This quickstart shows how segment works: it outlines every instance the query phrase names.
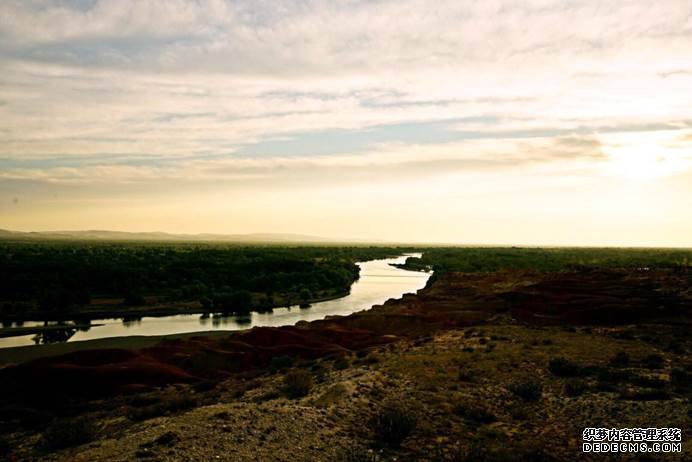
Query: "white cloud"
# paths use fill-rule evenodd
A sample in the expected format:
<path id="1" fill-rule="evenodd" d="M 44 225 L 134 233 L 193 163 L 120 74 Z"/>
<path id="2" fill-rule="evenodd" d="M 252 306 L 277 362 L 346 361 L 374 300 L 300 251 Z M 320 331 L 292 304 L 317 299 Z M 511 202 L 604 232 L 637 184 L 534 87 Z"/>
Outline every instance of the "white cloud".
<path id="1" fill-rule="evenodd" d="M 0 113 L 7 131 L 4 156 L 129 151 L 170 154 L 216 149 L 218 144 L 248 143 L 265 136 L 328 128 L 361 128 L 376 124 L 475 116 L 488 114 L 566 126 L 576 118 L 586 124 L 597 118 L 619 121 L 665 120 L 688 116 L 691 96 L 689 79 L 670 80 L 653 95 L 650 89 L 661 85 L 660 73 L 673 72 L 686 62 L 692 38 L 684 29 L 692 7 L 686 0 L 655 3 L 633 0 L 605 8 L 598 2 L 479 2 L 475 3 L 406 1 L 324 3 L 316 2 L 132 1 L 96 1 L 91 9 L 69 8 L 70 2 L 4 2 L 0 7 L 2 44 L 0 97 L 7 102 Z M 94 138 L 122 140 L 107 146 Z M 587 70 L 591 76 L 588 80 L 574 78 Z M 136 143 L 121 142 L 127 136 L 138 139 Z M 282 93 L 296 95 L 291 98 L 271 97 Z M 374 99 L 386 106 L 368 105 Z M 161 119 L 163 113 L 181 116 Z M 194 120 L 188 114 L 207 114 Z M 432 104 L 409 104 L 429 100 Z"/>
<path id="2" fill-rule="evenodd" d="M 129 165 L 132 159 L 123 158 L 115 159 L 117 163 L 89 165 L 77 167 L 10 168 L 0 172 L 0 178 L 18 180 L 74 184 L 120 184 L 151 183 L 158 187 L 165 183 L 188 184 L 213 183 L 218 184 L 253 183 L 253 187 L 289 188 L 303 181 L 315 185 L 325 182 L 333 184 L 348 184 L 361 182 L 367 178 L 375 181 L 395 177 L 402 181 L 408 181 L 416 177 L 425 178 L 451 174 L 472 174 L 516 168 L 530 169 L 542 164 L 554 164 L 544 173 L 564 171 L 565 166 L 594 169 L 604 158 L 599 140 L 592 137 L 569 137 L 537 138 L 518 140 L 481 139 L 430 145 L 391 143 L 380 144 L 369 151 L 336 155 L 285 156 L 200 159 L 188 158 L 174 159 L 162 164 Z"/>
<path id="3" fill-rule="evenodd" d="M 448 176 L 495 178 L 490 187 L 515 188 L 527 168 L 546 184 L 571 171 L 598 181 L 608 162 L 627 162 L 627 154 L 612 140 L 643 140 L 653 150 L 665 147 L 665 175 L 689 169 L 689 132 L 692 127 L 692 80 L 689 75 L 689 57 L 692 52 L 692 5 L 688 0 L 603 2 L 594 0 L 492 0 L 479 2 L 400 0 L 325 2 L 320 1 L 126 0 L 72 1 L 7 0 L 0 3 L 0 179 L 0 193 L 19 195 L 37 184 L 50 185 L 47 194 L 73 187 L 85 196 L 98 189 L 116 195 L 118 186 L 175 195 L 180 184 L 200 192 L 230 187 L 259 195 L 292 188 L 325 191 L 360 184 L 390 185 L 418 181 L 427 191 L 443 184 L 448 198 L 465 188 Z M 639 170 L 646 170 L 650 154 L 640 152 Z M 476 179 L 473 187 L 482 192 L 485 183 Z"/>

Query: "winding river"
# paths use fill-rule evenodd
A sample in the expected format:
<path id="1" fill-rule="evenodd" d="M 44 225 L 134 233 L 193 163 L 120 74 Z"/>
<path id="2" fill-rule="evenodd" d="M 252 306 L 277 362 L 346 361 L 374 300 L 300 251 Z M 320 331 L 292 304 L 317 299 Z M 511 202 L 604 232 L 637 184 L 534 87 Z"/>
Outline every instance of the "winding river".
<path id="1" fill-rule="evenodd" d="M 333 315 L 347 315 L 382 303 L 391 298 L 399 298 L 406 293 L 413 293 L 424 287 L 431 274 L 404 270 L 390 265 L 404 262 L 409 255 L 419 257 L 422 254 L 406 254 L 396 258 L 366 261 L 357 263 L 360 268 L 360 279 L 353 284 L 349 295 L 336 299 L 312 304 L 308 309 L 295 306 L 288 308 L 276 308 L 270 313 L 252 313 L 246 317 L 232 316 L 204 316 L 197 314 L 156 317 L 146 317 L 133 321 L 118 319 L 94 319 L 89 330 L 71 330 L 63 339 L 58 335 L 56 340 L 72 342 L 112 337 L 140 335 L 164 335 L 215 330 L 237 330 L 246 329 L 256 326 L 275 326 L 292 325 L 299 321 L 313 321 Z M 46 342 L 46 336 L 31 334 L 0 339 L 0 348 L 33 345 Z M 41 322 L 24 322 L 25 327 L 45 325 Z"/>

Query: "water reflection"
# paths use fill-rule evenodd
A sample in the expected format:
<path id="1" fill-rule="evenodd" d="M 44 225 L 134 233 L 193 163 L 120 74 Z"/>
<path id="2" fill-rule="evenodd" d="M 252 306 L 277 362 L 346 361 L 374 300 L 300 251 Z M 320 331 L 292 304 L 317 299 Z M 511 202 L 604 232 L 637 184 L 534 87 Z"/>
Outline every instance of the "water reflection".
<path id="1" fill-rule="evenodd" d="M 32 339 L 35 345 L 46 344 L 63 342 L 67 342 L 78 330 L 74 328 L 67 328 L 67 327 L 63 329 L 53 329 L 44 331 L 34 335 Z"/>
<path id="2" fill-rule="evenodd" d="M 252 320 L 251 316 L 249 315 L 242 315 L 235 318 L 235 322 L 239 325 L 247 325 L 251 324 Z"/>
<path id="3" fill-rule="evenodd" d="M 220 326 L 221 324 L 221 318 L 217 316 L 214 316 L 210 319 L 212 319 L 212 326 L 216 328 Z"/>
<path id="4" fill-rule="evenodd" d="M 130 317 L 126 317 L 122 318 L 122 323 L 124 327 L 129 328 L 133 327 L 138 326 L 142 323 L 142 317 L 140 316 L 128 316 Z"/>
<path id="5" fill-rule="evenodd" d="M 87 332 L 91 329 L 92 325 L 91 321 L 89 320 L 85 320 L 87 321 L 81 320 L 83 321 L 74 321 L 75 325 L 77 331 L 82 332 Z"/>
<path id="6" fill-rule="evenodd" d="M 128 317 L 120 319 L 102 319 L 76 323 L 54 331 L 14 337 L 0 338 L 0 348 L 48 343 L 59 341 L 78 341 L 112 337 L 136 335 L 165 335 L 192 332 L 201 332 L 214 329 L 231 330 L 245 329 L 255 326 L 273 326 L 292 325 L 299 321 L 312 321 L 334 315 L 346 315 L 383 303 L 390 298 L 399 298 L 406 293 L 414 293 L 425 286 L 430 274 L 403 270 L 389 265 L 405 262 L 406 256 L 392 259 L 377 260 L 360 263 L 361 271 L 359 280 L 353 284 L 349 295 L 338 299 L 315 303 L 307 308 L 299 309 L 298 304 L 259 312 L 255 312 L 242 316 L 210 314 L 196 314 L 159 317 Z M 26 327 L 54 326 L 58 323 L 36 322 L 25 322 Z"/>

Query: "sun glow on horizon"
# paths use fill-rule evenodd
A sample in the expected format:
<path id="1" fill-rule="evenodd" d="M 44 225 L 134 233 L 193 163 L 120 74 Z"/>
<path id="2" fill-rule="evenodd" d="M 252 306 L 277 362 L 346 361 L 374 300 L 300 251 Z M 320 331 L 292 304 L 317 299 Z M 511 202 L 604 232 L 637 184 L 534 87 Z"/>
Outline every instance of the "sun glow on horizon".
<path id="1" fill-rule="evenodd" d="M 684 172 L 692 167 L 692 143 L 675 143 L 679 133 L 666 131 L 651 133 L 627 133 L 608 136 L 601 150 L 609 157 L 606 169 L 608 174 L 626 179 L 648 181 L 657 180 Z"/>
<path id="2" fill-rule="evenodd" d="M 178 233 L 288 233 L 391 241 L 555 244 L 692 245 L 692 2 L 685 0 L 615 2 L 606 9 L 600 0 L 499 0 L 491 2 L 431 2 L 424 0 L 396 0 L 332 2 L 288 0 L 277 3 L 248 0 L 2 0 L 0 12 L 0 229 L 35 230 L 83 229 L 156 230 Z"/>

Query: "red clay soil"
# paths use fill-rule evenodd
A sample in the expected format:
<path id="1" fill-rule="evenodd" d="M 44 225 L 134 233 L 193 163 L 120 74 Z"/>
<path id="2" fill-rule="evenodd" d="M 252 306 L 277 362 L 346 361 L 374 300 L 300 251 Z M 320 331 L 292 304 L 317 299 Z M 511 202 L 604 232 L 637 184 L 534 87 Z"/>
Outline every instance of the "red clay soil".
<path id="1" fill-rule="evenodd" d="M 267 366 L 273 357 L 282 356 L 313 358 L 341 355 L 394 341 L 403 337 L 413 338 L 431 334 L 436 331 L 480 324 L 501 316 L 532 324 L 560 324 L 573 325 L 627 323 L 646 321 L 666 322 L 676 319 L 688 319 L 692 300 L 689 275 L 666 272 L 598 271 L 586 271 L 546 274 L 513 271 L 488 274 L 448 274 L 415 295 L 410 294 L 367 311 L 341 317 L 277 328 L 261 327 L 215 339 L 199 337 L 161 342 L 156 346 L 139 350 L 112 349 L 84 351 L 32 361 L 0 370 L 0 393 L 10 399 L 30 398 L 38 393 L 77 397 L 102 396 L 176 383 L 218 379 L 234 373 Z"/>
<path id="2" fill-rule="evenodd" d="M 557 273 L 546 275 L 537 283 L 503 294 L 504 298 L 510 303 L 512 316 L 527 323 L 547 325 L 620 325 L 654 321 L 670 323 L 688 322 L 690 313 L 692 278 L 688 274 L 662 270 L 640 270 L 636 271 L 602 270 Z"/>

